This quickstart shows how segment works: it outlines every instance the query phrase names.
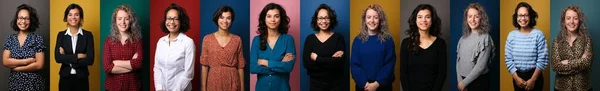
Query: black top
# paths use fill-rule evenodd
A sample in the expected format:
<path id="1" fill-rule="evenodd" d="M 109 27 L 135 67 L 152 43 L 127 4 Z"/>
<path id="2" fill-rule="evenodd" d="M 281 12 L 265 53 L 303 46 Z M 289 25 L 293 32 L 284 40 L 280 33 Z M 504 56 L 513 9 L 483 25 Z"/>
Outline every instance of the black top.
<path id="1" fill-rule="evenodd" d="M 317 37 L 313 34 L 307 36 L 304 43 L 303 55 L 302 55 L 304 67 L 306 68 L 307 72 L 311 79 L 326 80 L 332 80 L 337 79 L 342 77 L 344 73 L 344 65 L 346 56 L 349 55 L 345 50 L 346 48 L 345 42 L 342 35 L 335 33 L 329 37 L 325 42 L 320 42 Z M 345 52 L 342 57 L 331 57 L 338 51 L 343 51 Z M 310 57 L 311 53 L 316 53 L 318 56 L 314 62 Z"/>
<path id="2" fill-rule="evenodd" d="M 401 48 L 401 58 L 400 62 L 401 66 L 400 70 L 401 79 L 401 83 L 404 90 L 411 91 L 440 91 L 442 88 L 447 74 L 447 50 L 446 45 L 444 40 L 438 37 L 427 49 L 419 48 L 420 51 L 416 54 L 409 51 L 408 45 L 413 41 L 407 38 L 402 41 Z"/>
<path id="3" fill-rule="evenodd" d="M 90 32 L 86 30 L 82 30 L 82 34 L 77 34 L 78 38 L 76 42 L 77 42 L 75 50 L 75 53 L 73 53 L 71 37 L 70 35 L 65 35 L 66 31 L 66 30 L 58 33 L 56 42 L 55 51 L 55 59 L 57 63 L 59 63 L 63 64 L 60 69 L 59 74 L 62 77 L 68 77 L 72 74 L 70 74 L 71 68 L 75 69 L 76 73 L 77 74 L 73 74 L 77 77 L 85 77 L 89 76 L 88 66 L 93 64 L 94 58 L 94 43 L 93 34 Z M 76 55 L 80 53 L 86 54 L 86 58 L 78 59 Z M 64 50 L 64 54 L 60 54 L 59 49 L 61 46 Z M 72 31 L 76 31 L 78 30 L 74 30 Z M 67 65 L 70 64 L 72 65 Z"/>

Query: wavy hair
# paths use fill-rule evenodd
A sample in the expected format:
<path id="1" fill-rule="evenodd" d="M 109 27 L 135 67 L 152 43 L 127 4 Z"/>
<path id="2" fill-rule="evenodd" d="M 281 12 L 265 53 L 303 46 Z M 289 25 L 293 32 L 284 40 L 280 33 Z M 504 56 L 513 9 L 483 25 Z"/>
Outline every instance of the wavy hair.
<path id="1" fill-rule="evenodd" d="M 119 41 L 121 37 L 118 28 L 116 21 L 116 16 L 118 12 L 118 11 L 122 11 L 126 12 L 130 20 L 129 21 L 129 30 L 128 28 L 126 32 L 128 32 L 130 37 L 130 39 L 126 41 L 131 42 L 136 42 L 142 39 L 141 30 L 141 28 L 138 23 L 137 17 L 136 17 L 135 13 L 131 7 L 126 5 L 119 5 L 114 11 L 112 15 L 112 19 L 111 26 L 110 30 L 111 30 L 109 37 L 110 38 L 114 41 Z"/>
<path id="2" fill-rule="evenodd" d="M 263 8 L 259 16 L 259 21 L 258 30 L 260 38 L 260 50 L 266 50 L 267 46 L 267 39 L 268 31 L 268 27 L 266 24 L 266 15 L 269 10 L 278 10 L 280 14 L 280 23 L 278 27 L 278 32 L 281 34 L 287 34 L 290 26 L 289 25 L 290 20 L 285 10 L 281 5 L 274 3 L 269 3 Z"/>
<path id="3" fill-rule="evenodd" d="M 372 10 L 376 11 L 378 13 L 379 21 L 379 26 L 377 26 L 378 33 L 377 34 L 379 42 L 384 42 L 388 39 L 391 39 L 391 33 L 389 32 L 386 15 L 383 10 L 381 6 L 377 4 L 371 4 L 365 9 L 363 11 L 361 18 L 361 26 L 360 33 L 358 36 L 358 37 L 362 42 L 366 42 L 369 38 L 368 29 L 366 22 L 366 12 L 371 9 Z"/>
<path id="4" fill-rule="evenodd" d="M 18 19 L 18 15 L 21 10 L 27 10 L 25 11 L 29 13 L 30 26 L 27 29 L 28 32 L 32 32 L 37 31 L 35 30 L 39 28 L 40 24 L 41 25 L 38 17 L 37 10 L 31 6 L 30 6 L 26 4 L 21 4 L 23 5 L 18 6 L 14 18 L 11 22 L 11 28 L 15 31 L 20 31 L 20 29 L 17 24 Z"/>
<path id="5" fill-rule="evenodd" d="M 517 18 L 518 18 L 518 13 L 517 15 L 519 8 L 523 7 L 526 8 L 527 8 L 529 19 L 529 24 L 526 26 L 532 28 L 537 25 L 537 21 L 536 19 L 538 18 L 538 14 L 533 8 L 531 5 L 525 2 L 520 2 L 515 9 L 513 16 L 513 26 L 519 29 L 521 29 L 520 24 L 519 26 Z"/>
<path id="6" fill-rule="evenodd" d="M 469 36 L 471 33 L 471 28 L 469 27 L 467 18 L 468 16 L 468 11 L 469 9 L 473 9 L 477 10 L 480 16 L 481 21 L 480 19 L 479 25 L 480 31 L 477 32 L 480 34 L 488 34 L 490 30 L 491 25 L 489 23 L 489 19 L 487 13 L 486 13 L 484 8 L 478 3 L 472 3 L 465 9 L 464 13 L 463 22 L 463 30 L 462 35 L 465 36 Z"/>
<path id="7" fill-rule="evenodd" d="M 590 37 L 588 31 L 588 29 L 586 23 L 585 16 L 582 10 L 577 6 L 573 5 L 569 5 L 567 8 L 563 9 L 562 13 L 561 14 L 560 29 L 559 34 L 556 39 L 559 41 L 567 41 L 568 36 L 568 29 L 567 31 L 564 21 L 565 23 L 565 17 L 566 11 L 571 10 L 575 12 L 577 12 L 579 22 L 577 30 L 577 34 L 578 32 L 579 36 L 581 36 L 585 38 L 586 38 Z"/>
<path id="8" fill-rule="evenodd" d="M 409 35 L 410 44 L 408 45 L 409 51 L 415 54 L 419 52 L 419 46 L 421 42 L 420 43 L 420 38 L 419 29 L 416 23 L 417 19 L 416 20 L 418 12 L 422 10 L 429 10 L 431 13 L 431 19 L 432 17 L 431 23 L 432 23 L 428 31 L 431 36 L 436 36 L 437 38 L 440 34 L 441 36 L 441 20 L 437 14 L 437 13 L 434 7 L 428 4 L 420 4 L 414 9 L 408 21 L 409 25 L 409 29 L 407 31 L 406 29 L 406 34 L 410 34 Z"/>

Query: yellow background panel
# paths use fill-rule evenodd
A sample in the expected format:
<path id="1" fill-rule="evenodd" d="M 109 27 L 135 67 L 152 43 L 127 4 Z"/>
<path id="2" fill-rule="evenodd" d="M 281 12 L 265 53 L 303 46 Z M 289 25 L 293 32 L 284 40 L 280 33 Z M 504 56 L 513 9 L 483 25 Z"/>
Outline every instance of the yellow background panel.
<path id="1" fill-rule="evenodd" d="M 537 25 L 534 27 L 543 31 L 547 41 L 549 40 L 550 30 L 550 1 L 548 0 L 500 0 L 500 46 L 501 44 L 500 55 L 500 91 L 514 91 L 512 80 L 512 76 L 507 70 L 505 62 L 505 55 L 504 57 L 505 52 L 504 50 L 505 46 L 505 42 L 509 32 L 516 29 L 512 24 L 512 16 L 517 5 L 521 2 L 525 2 L 529 3 L 538 14 Z M 543 72 L 544 82 L 544 91 L 549 91 L 549 79 L 550 77 L 549 72 L 550 66 L 549 64 Z M 541 84 L 540 82 L 535 84 Z"/>
<path id="2" fill-rule="evenodd" d="M 395 47 L 396 57 L 395 72 L 394 70 L 395 80 L 392 85 L 394 91 L 399 91 L 400 89 L 400 75 L 399 71 L 400 67 L 400 62 L 398 61 L 400 58 L 400 52 L 399 54 L 401 40 L 400 39 L 400 13 L 400 0 L 351 0 L 350 3 L 350 44 L 353 44 L 355 37 L 360 33 L 361 21 L 361 16 L 363 12 L 363 11 L 368 5 L 373 4 L 378 4 L 383 8 L 384 12 L 387 16 L 388 27 L 390 31 L 394 41 Z M 355 91 L 355 87 L 356 85 L 351 76 L 350 81 L 350 86 L 349 86 L 351 91 Z"/>
<path id="3" fill-rule="evenodd" d="M 90 31 L 94 35 L 95 53 L 95 58 L 93 66 L 89 66 L 89 73 L 90 71 L 89 80 L 89 86 L 90 91 L 98 91 L 101 83 L 99 82 L 100 62 L 99 50 L 100 46 L 99 34 L 100 28 L 99 10 L 100 6 L 100 0 L 51 0 L 50 3 L 50 63 L 50 91 L 58 91 L 58 85 L 60 77 L 58 73 L 60 68 L 61 64 L 56 63 L 54 54 L 54 50 L 56 43 L 57 37 L 56 39 L 57 34 L 61 31 L 66 30 L 67 26 L 65 22 L 63 22 L 64 11 L 69 4 L 74 3 L 78 4 L 82 7 L 84 15 L 83 25 L 83 29 Z"/>

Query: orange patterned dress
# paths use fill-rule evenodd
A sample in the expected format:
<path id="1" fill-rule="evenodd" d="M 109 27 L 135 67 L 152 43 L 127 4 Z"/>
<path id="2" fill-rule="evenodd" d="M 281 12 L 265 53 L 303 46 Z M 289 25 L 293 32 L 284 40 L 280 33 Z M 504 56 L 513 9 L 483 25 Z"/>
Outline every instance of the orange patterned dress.
<path id="1" fill-rule="evenodd" d="M 206 86 L 208 91 L 241 91 L 241 86 L 240 82 L 242 82 L 239 77 L 238 69 L 243 69 L 245 65 L 245 61 L 243 56 L 242 43 L 240 37 L 236 35 L 232 35 L 231 39 L 229 41 L 224 47 L 220 46 L 214 34 L 209 34 L 204 37 L 202 44 L 202 48 L 200 62 L 201 64 L 209 67 Z"/>

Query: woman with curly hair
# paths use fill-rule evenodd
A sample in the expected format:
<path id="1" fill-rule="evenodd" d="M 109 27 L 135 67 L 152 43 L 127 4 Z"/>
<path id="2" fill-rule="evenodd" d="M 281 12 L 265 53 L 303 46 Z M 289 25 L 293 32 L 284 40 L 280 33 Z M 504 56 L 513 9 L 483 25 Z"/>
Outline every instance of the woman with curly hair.
<path id="1" fill-rule="evenodd" d="M 388 28 L 387 16 L 385 14 L 382 7 L 376 4 L 371 4 L 365 9 L 363 11 L 361 19 L 361 27 L 360 34 L 355 37 L 352 45 L 351 62 L 351 74 L 356 84 L 355 88 L 358 91 L 373 91 L 377 90 L 382 91 L 392 91 L 392 84 L 395 78 L 394 77 L 394 66 L 396 62 L 396 58 L 394 42 Z"/>
<path id="2" fill-rule="evenodd" d="M 488 64 L 494 56 L 494 52 L 495 46 L 491 37 L 488 32 L 490 31 L 490 27 L 488 17 L 483 7 L 478 3 L 471 3 L 465 10 L 463 17 L 463 35 L 459 40 L 457 44 L 457 57 L 456 62 L 458 89 L 462 91 L 470 90 L 477 91 L 482 91 L 489 90 L 490 84 L 489 82 L 490 80 L 488 73 Z"/>
<path id="3" fill-rule="evenodd" d="M 552 50 L 552 64 L 553 70 L 557 73 L 555 77 L 555 91 L 566 91 L 570 90 L 575 91 L 592 91 L 592 88 L 590 80 L 591 70 L 592 61 L 594 57 L 593 54 L 593 47 L 591 37 L 589 36 L 588 29 L 586 23 L 586 19 L 583 12 L 579 7 L 574 5 L 570 5 L 562 11 L 561 16 L 560 31 L 553 43 Z"/>

